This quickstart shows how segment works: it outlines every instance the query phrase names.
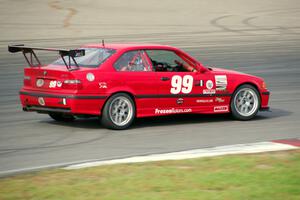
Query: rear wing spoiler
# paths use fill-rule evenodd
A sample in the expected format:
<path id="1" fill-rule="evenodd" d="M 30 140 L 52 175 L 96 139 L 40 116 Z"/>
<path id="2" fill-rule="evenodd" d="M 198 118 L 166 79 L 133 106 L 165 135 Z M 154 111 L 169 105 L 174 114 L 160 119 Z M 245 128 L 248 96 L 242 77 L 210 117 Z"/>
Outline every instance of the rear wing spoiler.
<path id="1" fill-rule="evenodd" d="M 85 50 L 83 49 L 66 49 L 46 48 L 34 47 L 24 46 L 23 44 L 19 44 L 17 45 L 8 45 L 8 50 L 11 54 L 12 53 L 22 52 L 26 60 L 30 67 L 38 67 L 42 66 L 42 65 L 35 52 L 33 51 L 36 50 L 47 51 L 51 51 L 58 52 L 62 59 L 68 70 L 72 70 L 71 65 L 72 60 L 78 69 L 79 67 L 75 59 L 75 57 L 80 57 L 85 55 Z M 66 62 L 65 56 L 69 57 L 68 58 Z"/>

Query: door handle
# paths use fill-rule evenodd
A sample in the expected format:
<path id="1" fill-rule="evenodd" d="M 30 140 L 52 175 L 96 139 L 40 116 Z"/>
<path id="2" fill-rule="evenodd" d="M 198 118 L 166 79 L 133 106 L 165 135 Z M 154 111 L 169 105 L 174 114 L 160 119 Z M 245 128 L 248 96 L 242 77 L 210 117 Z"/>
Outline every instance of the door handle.
<path id="1" fill-rule="evenodd" d="M 162 82 L 163 81 L 167 81 L 171 79 L 168 77 L 161 77 Z"/>

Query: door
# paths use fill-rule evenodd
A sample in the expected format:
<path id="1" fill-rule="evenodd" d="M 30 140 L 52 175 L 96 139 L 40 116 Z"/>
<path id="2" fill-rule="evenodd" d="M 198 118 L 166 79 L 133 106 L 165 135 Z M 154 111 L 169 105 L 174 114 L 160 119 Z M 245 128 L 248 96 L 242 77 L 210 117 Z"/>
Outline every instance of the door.
<path id="1" fill-rule="evenodd" d="M 210 72 L 204 73 L 197 72 L 197 64 L 189 59 L 174 51 L 166 50 L 145 50 L 150 59 L 153 66 L 153 69 L 156 73 L 159 81 L 158 92 L 160 99 L 156 110 L 156 114 L 186 113 L 195 112 L 201 112 L 207 110 L 209 105 L 213 104 L 213 97 L 216 91 L 215 89 L 214 78 Z"/>
<path id="2" fill-rule="evenodd" d="M 143 50 L 135 50 L 126 52 L 114 63 L 114 67 L 117 72 L 114 77 L 110 77 L 113 79 L 112 84 L 116 84 L 114 88 L 117 91 L 127 91 L 134 95 L 138 117 L 147 116 L 153 115 L 153 108 L 157 107 L 158 99 L 157 95 L 158 93 L 158 88 L 156 84 L 158 83 L 158 78 L 155 72 L 152 71 L 152 66 L 149 61 Z"/>

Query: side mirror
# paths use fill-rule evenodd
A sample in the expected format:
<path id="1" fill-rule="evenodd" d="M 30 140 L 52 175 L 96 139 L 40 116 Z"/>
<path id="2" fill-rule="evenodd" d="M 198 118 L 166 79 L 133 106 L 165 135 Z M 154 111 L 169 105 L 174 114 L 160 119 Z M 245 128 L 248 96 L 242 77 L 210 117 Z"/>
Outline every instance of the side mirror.
<path id="1" fill-rule="evenodd" d="M 200 73 L 205 73 L 209 70 L 207 68 L 203 67 L 200 68 Z"/>

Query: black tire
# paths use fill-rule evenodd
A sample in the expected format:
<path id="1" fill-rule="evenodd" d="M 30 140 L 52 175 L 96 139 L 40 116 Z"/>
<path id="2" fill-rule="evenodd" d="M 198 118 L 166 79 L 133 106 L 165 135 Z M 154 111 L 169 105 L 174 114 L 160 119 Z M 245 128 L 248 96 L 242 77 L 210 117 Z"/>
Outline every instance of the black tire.
<path id="1" fill-rule="evenodd" d="M 133 100 L 128 94 L 124 93 L 117 93 L 110 97 L 105 104 L 102 111 L 101 122 L 103 126 L 110 129 L 119 130 L 125 129 L 129 127 L 133 122 L 135 118 L 136 109 L 135 104 Z M 120 105 L 121 101 L 123 106 Z"/>
<path id="2" fill-rule="evenodd" d="M 61 113 L 51 112 L 53 113 L 49 113 L 49 116 L 53 119 L 60 122 L 70 122 L 75 120 L 75 117 L 73 115 Z"/>
<path id="3" fill-rule="evenodd" d="M 249 120 L 255 117 L 261 105 L 261 100 L 260 95 L 256 88 L 251 85 L 247 84 L 246 84 L 239 86 L 235 91 L 232 97 L 230 106 L 231 110 L 232 117 L 238 120 Z M 245 92 L 248 91 L 248 93 Z"/>

